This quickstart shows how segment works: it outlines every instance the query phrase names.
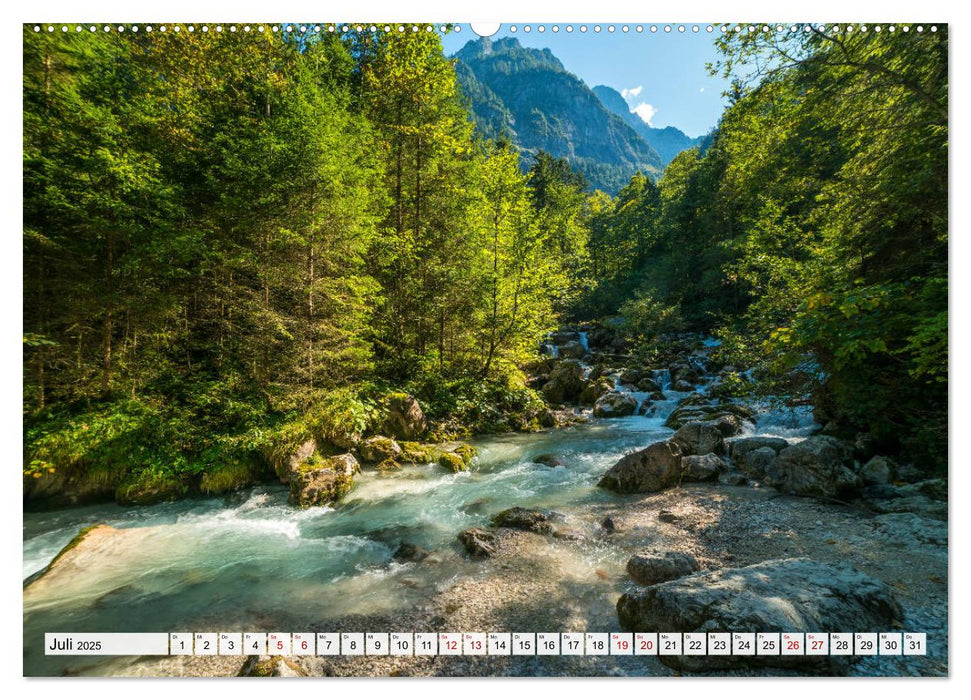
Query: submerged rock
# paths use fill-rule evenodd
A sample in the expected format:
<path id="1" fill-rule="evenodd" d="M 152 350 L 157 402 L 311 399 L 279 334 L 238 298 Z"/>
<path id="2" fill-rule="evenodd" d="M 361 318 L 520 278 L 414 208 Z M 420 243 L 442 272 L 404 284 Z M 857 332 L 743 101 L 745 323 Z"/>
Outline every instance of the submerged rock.
<path id="1" fill-rule="evenodd" d="M 727 465 L 723 460 L 713 453 L 709 453 L 704 455 L 693 455 L 683 456 L 681 462 L 683 481 L 707 481 L 716 479 L 721 472 L 727 470 Z"/>
<path id="2" fill-rule="evenodd" d="M 477 527 L 473 527 L 462 532 L 457 536 L 467 552 L 474 557 L 491 557 L 496 555 L 499 538 L 494 531 Z"/>
<path id="3" fill-rule="evenodd" d="M 404 542 L 400 544 L 392 555 L 393 560 L 401 562 L 419 562 L 425 559 L 430 553 L 416 545 L 411 543 Z"/>
<path id="4" fill-rule="evenodd" d="M 517 506 L 500 512 L 492 518 L 492 525 L 496 527 L 504 527 L 546 534 L 552 532 L 553 526 L 550 521 L 549 514 L 540 510 L 523 508 Z"/>
<path id="5" fill-rule="evenodd" d="M 622 628 L 629 631 L 732 632 L 801 632 L 843 630 L 878 632 L 892 629 L 902 618 L 902 611 L 888 585 L 848 566 L 826 564 L 806 558 L 769 560 L 752 566 L 697 574 L 622 595 L 617 604 L 618 617 Z M 675 668 L 691 670 L 707 670 L 760 665 L 782 667 L 838 662 L 844 657 L 777 656 L 661 656 L 660 661 Z"/>
<path id="6" fill-rule="evenodd" d="M 353 455 L 348 453 L 312 462 L 308 462 L 300 466 L 291 474 L 290 483 L 289 504 L 300 507 L 329 505 L 347 494 L 352 487 L 354 474 L 360 472 L 360 465 Z"/>
<path id="7" fill-rule="evenodd" d="M 637 406 L 637 400 L 629 393 L 617 391 L 612 391 L 598 398 L 595 404 L 593 413 L 597 417 L 607 418 L 628 416 L 633 414 L 636 410 Z"/>
<path id="8" fill-rule="evenodd" d="M 705 455 L 711 453 L 719 455 L 725 453 L 725 443 L 722 435 L 715 426 L 707 422 L 689 422 L 678 429 L 670 440 L 678 444 L 681 449 L 683 455 Z"/>
<path id="9" fill-rule="evenodd" d="M 531 458 L 532 463 L 541 464 L 551 468 L 554 468 L 560 466 L 565 466 L 565 464 L 558 456 L 551 454 L 542 454 Z"/>
<path id="10" fill-rule="evenodd" d="M 775 474 L 766 482 L 782 491 L 795 494 L 838 498 L 852 494 L 859 486 L 859 478 L 852 468 L 852 453 L 846 445 L 833 437 L 817 435 L 783 449 L 779 454 Z"/>
<path id="11" fill-rule="evenodd" d="M 627 455 L 619 460 L 599 481 L 597 485 L 622 493 L 650 493 L 679 484 L 681 476 L 681 460 L 682 454 L 679 446 L 671 441 L 663 441 L 652 445 L 642 450 Z"/>
<path id="12" fill-rule="evenodd" d="M 661 554 L 650 552 L 645 552 L 633 556 L 627 563 L 627 572 L 631 579 L 638 583 L 645 585 L 651 585 L 680 578 L 691 574 L 699 570 L 700 566 L 695 558 L 685 553 L 677 552 L 666 552 Z"/>

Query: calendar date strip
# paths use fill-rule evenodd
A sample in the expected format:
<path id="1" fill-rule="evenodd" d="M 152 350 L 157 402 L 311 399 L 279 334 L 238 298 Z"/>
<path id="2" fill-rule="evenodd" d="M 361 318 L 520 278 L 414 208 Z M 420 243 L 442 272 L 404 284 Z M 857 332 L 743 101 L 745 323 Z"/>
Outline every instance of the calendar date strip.
<path id="1" fill-rule="evenodd" d="M 155 633 L 45 633 L 45 655 L 131 656 L 135 655 L 314 656 L 599 656 L 671 656 L 686 655 L 709 656 L 810 656 L 814 655 L 871 656 L 927 655 L 927 633 L 905 632 L 845 632 L 841 633 L 739 632 L 683 633 L 679 632 L 635 633 L 609 632 L 316 632 L 213 632 Z"/>

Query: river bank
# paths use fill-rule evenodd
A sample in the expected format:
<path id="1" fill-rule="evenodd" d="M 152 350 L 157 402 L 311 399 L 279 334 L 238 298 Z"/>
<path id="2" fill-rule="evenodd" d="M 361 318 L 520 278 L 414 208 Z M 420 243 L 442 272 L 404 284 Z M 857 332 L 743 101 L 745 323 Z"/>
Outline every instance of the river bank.
<path id="1" fill-rule="evenodd" d="M 299 630 L 320 631 L 617 631 L 620 597 L 643 590 L 626 571 L 628 560 L 646 550 L 693 556 L 701 574 L 802 556 L 821 565 L 846 565 L 888 585 L 902 612 L 897 628 L 928 633 L 928 657 L 874 657 L 837 671 L 841 674 L 938 675 L 947 673 L 947 552 L 946 505 L 929 482 L 864 489 L 852 500 L 804 497 L 740 475 L 757 463 L 732 446 L 755 437 L 795 447 L 820 428 L 807 410 L 760 407 L 726 439 L 719 480 L 693 483 L 687 478 L 656 493 L 618 493 L 596 485 L 620 461 L 650 445 L 665 444 L 677 436 L 671 416 L 687 419 L 712 407 L 696 397 L 710 395 L 714 377 L 698 373 L 688 391 L 677 391 L 669 368 L 641 380 L 660 381 L 662 398 L 621 381 L 621 372 L 608 372 L 611 393 L 631 395 L 636 405 L 631 413 L 533 433 L 497 435 L 472 441 L 478 452 L 470 471 L 453 472 L 436 466 L 408 466 L 392 471 L 364 470 L 344 499 L 330 507 L 293 508 L 283 485 L 262 485 L 227 497 L 178 501 L 139 508 L 105 505 L 25 516 L 25 577 L 44 566 L 80 528 L 101 522 L 137 535 L 108 538 L 85 553 L 89 563 L 62 586 L 25 590 L 25 634 L 28 641 L 47 631 Z M 316 675 L 666 675 L 676 672 L 656 659 L 610 657 L 548 658 L 292 658 L 280 672 Z M 235 675 L 248 669 L 242 657 L 174 657 L 159 659 L 71 659 L 42 657 L 27 643 L 24 663 L 29 675 Z M 534 532 L 495 525 L 494 516 L 513 506 L 544 513 L 550 527 Z M 494 533 L 492 557 L 471 557 L 456 536 L 472 527 Z M 718 673 L 760 674 L 793 673 L 800 670 L 739 667 Z M 594 367 L 580 366 L 588 383 Z M 767 464 L 778 464 L 771 448 Z"/>

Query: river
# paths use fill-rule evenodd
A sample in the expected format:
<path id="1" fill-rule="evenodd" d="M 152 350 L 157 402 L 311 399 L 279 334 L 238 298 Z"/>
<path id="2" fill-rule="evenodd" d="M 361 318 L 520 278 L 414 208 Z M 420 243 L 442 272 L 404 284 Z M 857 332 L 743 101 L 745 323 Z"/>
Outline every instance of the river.
<path id="1" fill-rule="evenodd" d="M 126 507 L 110 504 L 23 514 L 23 577 L 42 569 L 81 528 L 102 522 L 117 528 L 146 528 L 139 545 L 90 567 L 55 594 L 24 604 L 25 674 L 58 674 L 64 670 L 65 660 L 41 654 L 43 632 L 230 631 L 299 630 L 302 624 L 354 613 L 387 613 L 417 605 L 428 595 L 474 573 L 478 564 L 461 554 L 455 535 L 469 526 L 487 524 L 492 514 L 512 506 L 549 508 L 568 526 L 574 509 L 618 497 L 595 486 L 602 474 L 626 452 L 668 437 L 673 431 L 662 424 L 683 394 L 665 388 L 667 400 L 657 403 L 653 415 L 597 420 L 538 433 L 490 436 L 474 441 L 480 452 L 472 471 L 452 474 L 436 466 L 406 467 L 390 474 L 367 470 L 357 478 L 353 491 L 335 508 L 295 509 L 287 504 L 287 490 L 281 485 L 263 485 L 225 498 L 191 499 L 145 507 Z M 811 426 L 810 417 L 769 412 L 746 434 L 805 435 Z M 589 571 L 601 566 L 612 570 L 623 565 L 624 557 L 604 542 L 592 542 L 578 548 L 574 565 Z M 437 553 L 435 566 L 398 563 L 391 556 L 402 541 Z M 542 454 L 554 454 L 564 465 L 552 468 L 533 461 Z"/>

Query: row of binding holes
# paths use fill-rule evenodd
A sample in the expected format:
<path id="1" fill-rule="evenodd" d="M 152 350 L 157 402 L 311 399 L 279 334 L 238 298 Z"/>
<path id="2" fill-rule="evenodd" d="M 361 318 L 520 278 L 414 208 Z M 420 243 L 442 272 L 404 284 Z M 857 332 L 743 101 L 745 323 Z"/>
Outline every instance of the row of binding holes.
<path id="1" fill-rule="evenodd" d="M 268 27 L 262 25 L 237 27 L 236 25 L 215 25 L 211 27 L 207 25 L 161 25 L 157 26 L 119 25 L 74 25 L 73 30 L 79 33 L 86 30 L 92 33 L 102 31 L 108 33 L 113 32 L 122 33 L 126 32 L 137 33 L 141 31 L 148 33 L 155 31 L 164 33 L 168 31 L 179 33 L 184 29 L 191 33 L 198 31 L 205 33 L 212 31 L 219 33 L 226 31 L 234 33 L 240 29 L 244 32 L 292 32 L 307 33 L 335 32 L 346 33 L 353 31 L 360 32 L 368 31 L 373 32 L 382 31 L 388 33 L 395 31 L 401 32 L 436 31 L 433 25 L 393 25 L 369 26 L 353 25 L 272 25 Z M 45 31 L 52 33 L 59 30 L 64 33 L 71 31 L 72 27 L 65 25 L 33 25 L 33 32 Z M 442 25 L 437 28 L 443 33 L 448 31 L 461 32 L 461 25 Z"/>
<path id="2" fill-rule="evenodd" d="M 830 26 L 822 25 L 726 25 L 717 26 L 681 25 L 620 25 L 619 30 L 623 33 L 636 32 L 693 33 L 718 31 L 726 33 L 810 32 L 814 30 L 825 33 L 880 32 L 884 30 L 893 33 L 899 30 L 907 34 L 912 28 L 919 33 L 926 31 L 924 25 L 834 25 Z M 435 27 L 430 25 L 290 25 L 253 26 L 245 25 L 241 27 L 243 32 L 263 32 L 267 31 L 278 32 L 320 33 L 379 32 L 434 31 Z M 74 25 L 74 31 L 133 33 L 158 31 L 163 33 L 170 30 L 178 34 L 183 29 L 181 25 L 137 26 L 113 25 Z M 605 28 L 608 33 L 614 33 L 619 28 L 614 25 L 601 26 L 566 25 L 561 28 L 568 34 L 575 31 L 601 33 Z M 237 25 L 202 25 L 197 28 L 204 33 L 211 31 L 219 33 L 226 31 L 233 33 L 238 31 Z M 65 34 L 72 29 L 67 25 L 34 25 L 33 30 L 37 32 L 45 31 L 52 33 L 59 30 Z M 556 34 L 561 31 L 560 25 L 536 25 L 535 31 L 542 34 L 548 30 Z M 534 29 L 532 25 L 509 25 L 508 30 L 512 33 L 522 32 L 529 33 Z M 443 33 L 448 31 L 461 32 L 461 25 L 441 25 L 437 28 Z M 186 25 L 185 30 L 193 34 L 197 29 L 196 25 Z M 937 32 L 937 25 L 930 25 L 929 32 Z"/>

